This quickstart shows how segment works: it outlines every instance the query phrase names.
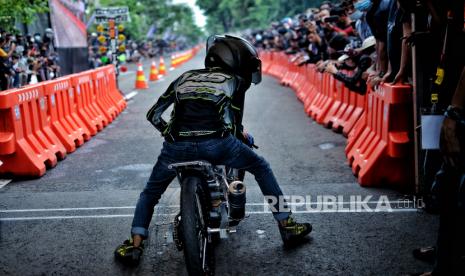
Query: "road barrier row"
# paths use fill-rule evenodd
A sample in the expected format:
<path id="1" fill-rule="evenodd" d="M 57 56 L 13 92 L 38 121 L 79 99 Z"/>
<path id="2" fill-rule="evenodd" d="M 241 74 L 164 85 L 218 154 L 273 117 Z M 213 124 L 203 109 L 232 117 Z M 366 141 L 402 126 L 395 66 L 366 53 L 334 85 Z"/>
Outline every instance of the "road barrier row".
<path id="1" fill-rule="evenodd" d="M 171 68 L 173 68 L 173 69 L 179 66 L 193 58 L 197 53 L 200 50 L 201 46 L 199 45 L 191 49 L 178 53 L 174 53 L 171 57 Z"/>
<path id="2" fill-rule="evenodd" d="M 117 86 L 115 66 L 109 65 L 96 69 L 83 72 L 21 88 L 8 90 L 0 93 L 0 165 L 0 175 L 10 174 L 14 176 L 29 177 L 39 177 L 45 174 L 47 168 L 52 168 L 69 153 L 73 152 L 114 120 L 126 107 L 126 102 Z M 194 57 L 202 46 L 198 45 L 192 49 L 173 55 L 171 62 L 172 69 L 179 66 Z M 160 59 L 160 74 L 165 74 L 164 60 Z"/>
<path id="3" fill-rule="evenodd" d="M 413 114 L 412 91 L 411 87 L 407 85 L 398 85 L 382 84 L 373 90 L 369 89 L 365 95 L 361 95 L 348 89 L 330 74 L 318 72 L 313 64 L 298 66 L 292 61 L 293 57 L 281 52 L 262 51 L 260 55 L 263 64 L 262 68 L 263 72 L 279 79 L 281 84 L 290 86 L 296 94 L 297 98 L 303 102 L 305 112 L 317 122 L 322 125 L 344 135 L 348 140 L 345 151 L 348 163 L 361 186 L 376 186 L 385 185 L 413 189 L 414 180 L 413 141 Z"/>
<path id="4" fill-rule="evenodd" d="M 0 167 L 0 175 L 8 174 L 25 177 L 39 177 L 45 174 L 47 168 L 52 168 L 69 153 L 73 152 L 115 119 L 126 107 L 126 102 L 117 86 L 115 70 L 113 64 L 99 68 L 20 88 L 0 92 L 0 159 L 3 163 Z"/>

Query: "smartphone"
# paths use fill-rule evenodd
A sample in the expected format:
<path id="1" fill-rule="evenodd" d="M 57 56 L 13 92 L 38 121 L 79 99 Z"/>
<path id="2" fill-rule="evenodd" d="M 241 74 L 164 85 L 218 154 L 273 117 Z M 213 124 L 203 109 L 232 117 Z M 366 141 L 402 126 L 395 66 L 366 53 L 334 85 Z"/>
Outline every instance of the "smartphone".
<path id="1" fill-rule="evenodd" d="M 327 23 L 331 23 L 338 22 L 339 20 L 339 16 L 335 15 L 331 16 L 329 16 L 325 18 L 324 17 L 324 22 Z"/>

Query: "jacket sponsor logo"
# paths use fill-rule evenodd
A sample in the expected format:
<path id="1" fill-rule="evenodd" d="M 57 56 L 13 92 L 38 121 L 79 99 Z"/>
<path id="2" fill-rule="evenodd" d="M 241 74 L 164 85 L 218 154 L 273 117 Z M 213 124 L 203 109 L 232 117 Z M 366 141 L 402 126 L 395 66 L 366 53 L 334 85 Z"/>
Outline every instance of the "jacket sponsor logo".
<path id="1" fill-rule="evenodd" d="M 201 74 L 193 74 L 187 77 L 186 80 L 187 81 L 214 83 L 222 83 L 232 78 L 232 77 L 226 74 L 215 72 L 211 73 Z"/>

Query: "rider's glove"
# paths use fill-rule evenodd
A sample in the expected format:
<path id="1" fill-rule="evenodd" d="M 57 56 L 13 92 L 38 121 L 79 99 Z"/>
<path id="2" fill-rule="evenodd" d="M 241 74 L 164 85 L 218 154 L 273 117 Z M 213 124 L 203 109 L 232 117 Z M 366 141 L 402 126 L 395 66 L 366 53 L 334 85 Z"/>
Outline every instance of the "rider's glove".
<path id="1" fill-rule="evenodd" d="M 254 143 L 254 137 L 249 133 L 244 132 L 243 134 L 244 138 L 244 143 L 250 147 L 258 148 Z"/>

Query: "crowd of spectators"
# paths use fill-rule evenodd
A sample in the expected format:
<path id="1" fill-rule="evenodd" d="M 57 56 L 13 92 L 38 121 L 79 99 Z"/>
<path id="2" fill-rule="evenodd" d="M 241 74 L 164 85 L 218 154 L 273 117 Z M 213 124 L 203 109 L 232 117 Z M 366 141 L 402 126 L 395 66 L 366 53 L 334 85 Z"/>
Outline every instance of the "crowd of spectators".
<path id="1" fill-rule="evenodd" d="M 415 249 L 413 253 L 415 258 L 435 264 L 433 272 L 418 273 L 413 275 L 465 275 L 465 240 L 464 236 L 465 222 L 465 154 L 464 150 L 465 116 L 465 26 L 464 21 L 465 5 L 463 0 L 343 0 L 338 3 L 324 1 L 319 8 L 311 9 L 292 18 L 288 17 L 273 23 L 268 29 L 251 31 L 247 38 L 258 48 L 269 51 L 280 51 L 290 55 L 289 60 L 301 65 L 311 63 L 320 71 L 332 74 L 352 91 L 362 94 L 367 93 L 369 87 L 375 87 L 381 83 L 403 83 L 412 84 L 417 91 L 415 101 L 420 102 L 421 114 L 444 116 L 439 142 L 442 163 L 441 168 L 434 179 L 431 192 L 437 200 L 437 210 L 440 216 L 437 242 L 435 246 Z M 427 162 L 419 161 L 419 166 L 423 166 L 428 175 Z M 415 45 L 415 60 L 412 59 L 411 45 Z M 420 30 L 412 31 L 412 20 Z M 414 84 L 412 78 L 414 69 L 417 77 Z M 426 127 L 419 124 L 418 128 Z"/>
<path id="2" fill-rule="evenodd" d="M 407 43 L 401 38 L 408 37 L 411 31 L 409 16 L 397 0 L 344 0 L 337 4 L 329 1 L 323 2 L 319 8 L 313 8 L 292 18 L 288 17 L 273 23 L 269 28 L 252 32 L 248 39 L 253 41 L 256 47 L 268 50 L 284 51 L 288 54 L 296 55 L 293 57 L 299 64 L 314 63 L 320 71 L 325 71 L 332 74 L 354 92 L 366 93 L 367 85 L 375 86 L 381 82 L 408 82 L 410 75 L 410 58 Z M 352 70 L 354 73 L 344 73 Z"/>
<path id="3" fill-rule="evenodd" d="M 4 30 L 0 30 L 0 91 L 14 88 L 18 88 L 28 84 L 35 83 L 56 78 L 60 75 L 60 68 L 58 65 L 58 56 L 53 47 L 53 29 L 47 28 L 43 34 L 37 33 L 30 35 L 24 35 L 19 33 L 15 34 L 9 33 Z"/>

